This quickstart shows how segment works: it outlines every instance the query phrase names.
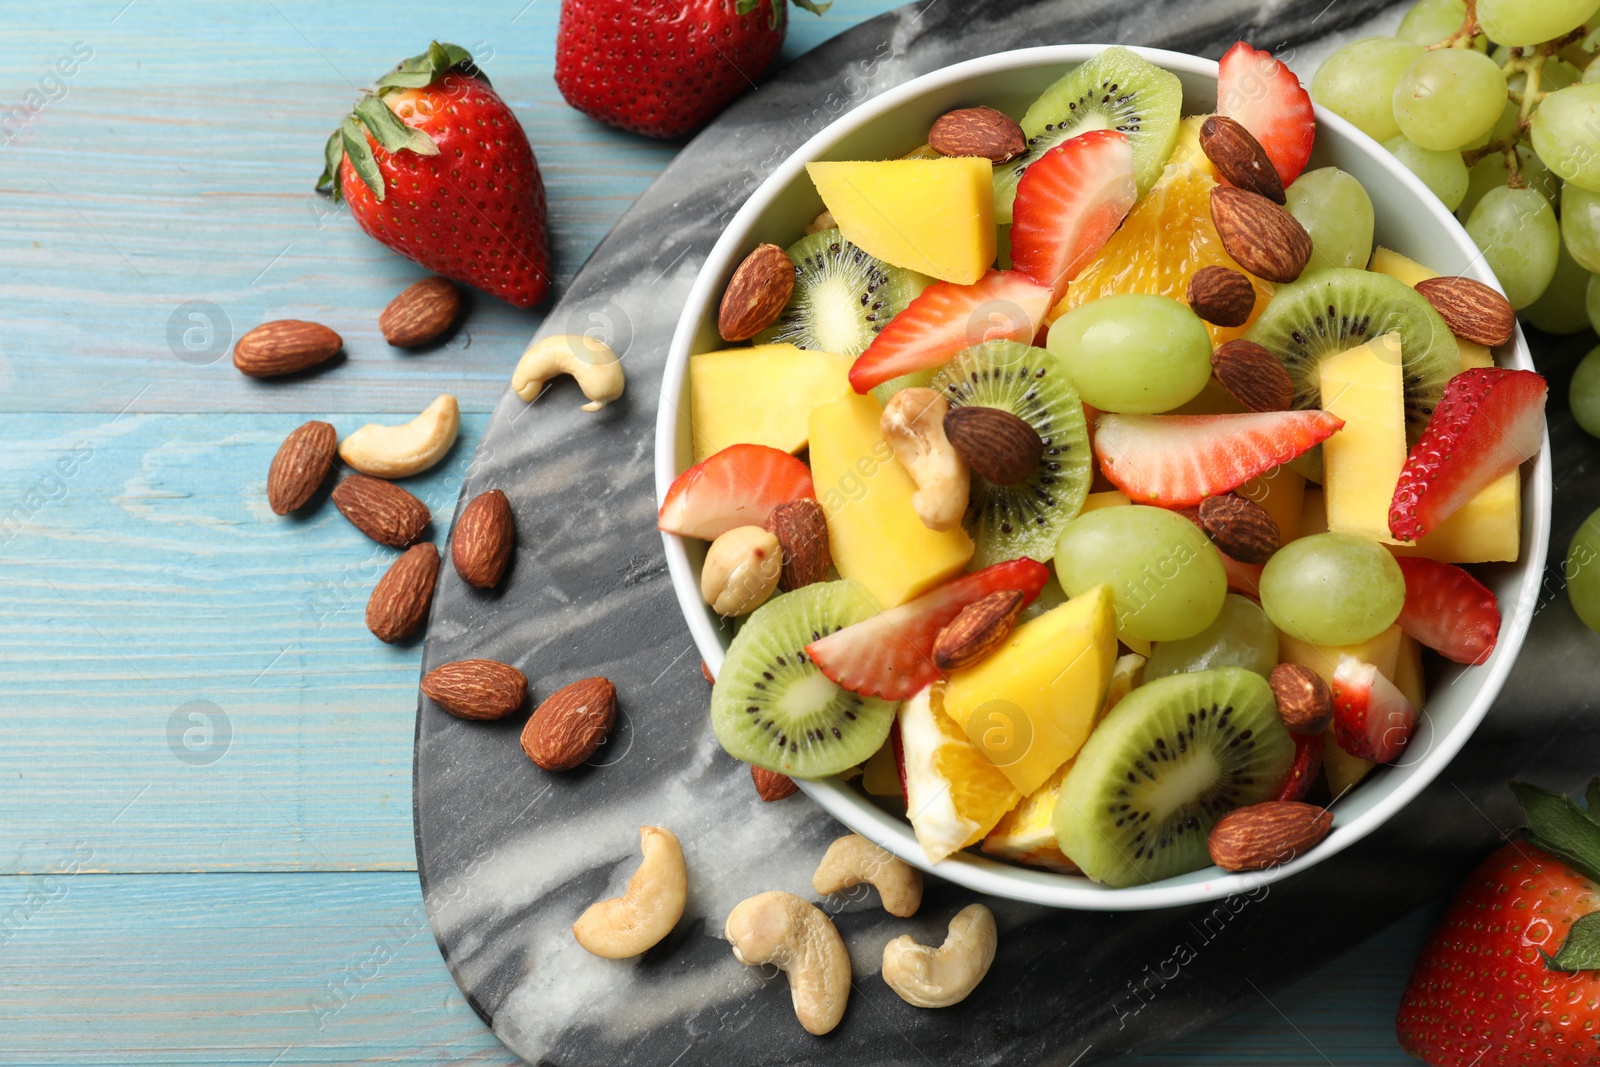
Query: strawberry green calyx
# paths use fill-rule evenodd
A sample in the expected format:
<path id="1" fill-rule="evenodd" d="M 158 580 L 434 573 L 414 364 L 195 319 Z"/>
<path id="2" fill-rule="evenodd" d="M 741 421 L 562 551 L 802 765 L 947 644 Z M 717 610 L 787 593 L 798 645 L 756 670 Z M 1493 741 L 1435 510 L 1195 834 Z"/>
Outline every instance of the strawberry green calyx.
<path id="1" fill-rule="evenodd" d="M 1526 783 L 1514 781 L 1509 785 L 1523 808 L 1529 844 L 1551 855 L 1591 881 L 1600 883 L 1600 777 L 1590 782 L 1586 792 L 1586 809 L 1565 795 Z M 1600 970 L 1600 911 L 1581 917 L 1573 923 L 1560 949 L 1554 956 L 1546 955 L 1546 963 L 1552 969 L 1560 971 Z"/>
<path id="2" fill-rule="evenodd" d="M 818 15 L 824 14 L 831 6 L 832 0 L 819 3 L 815 0 L 792 0 L 796 5 Z M 736 0 L 735 10 L 738 15 L 748 15 L 758 7 L 762 0 Z M 773 13 L 771 24 L 775 26 L 782 20 L 786 0 L 773 0 Z"/>
<path id="3" fill-rule="evenodd" d="M 336 203 L 342 199 L 340 165 L 347 156 L 361 181 L 382 201 L 386 194 L 385 182 L 368 139 L 370 135 L 386 153 L 409 151 L 426 156 L 438 155 L 440 149 L 426 132 L 403 123 L 384 102 L 385 95 L 406 90 L 424 88 L 452 70 L 488 83 L 488 79 L 475 67 L 469 52 L 457 45 L 431 42 L 426 52 L 405 60 L 377 82 L 373 90 L 366 92 L 325 143 L 325 166 L 314 187 L 319 191 L 327 190 Z"/>

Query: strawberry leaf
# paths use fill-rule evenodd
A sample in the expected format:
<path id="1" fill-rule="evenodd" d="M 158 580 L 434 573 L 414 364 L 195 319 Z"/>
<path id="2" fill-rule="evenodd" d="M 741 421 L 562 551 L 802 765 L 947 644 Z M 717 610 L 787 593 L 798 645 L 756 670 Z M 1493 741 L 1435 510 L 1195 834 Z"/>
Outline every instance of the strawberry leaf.
<path id="1" fill-rule="evenodd" d="M 439 154 L 438 147 L 429 135 L 402 122 L 377 95 L 366 94 L 355 107 L 355 114 L 384 149 L 391 154 L 404 150 L 409 150 L 425 156 L 435 156 Z"/>
<path id="2" fill-rule="evenodd" d="M 345 152 L 362 182 L 368 186 L 381 202 L 386 194 L 385 183 L 367 139 L 365 130 L 353 114 L 346 117 L 340 128 Z"/>
<path id="3" fill-rule="evenodd" d="M 1522 806 L 1530 833 L 1530 843 L 1560 859 L 1590 880 L 1600 882 L 1600 825 L 1593 821 L 1571 798 L 1557 792 L 1514 780 L 1509 785 Z"/>
<path id="4" fill-rule="evenodd" d="M 827 2 L 817 3 L 816 0 L 794 0 L 795 4 L 817 15 L 823 15 L 832 5 L 832 0 L 827 0 Z"/>
<path id="5" fill-rule="evenodd" d="M 1586 793 L 1586 806 L 1589 817 L 1600 824 L 1600 776 L 1590 780 Z"/>
<path id="6" fill-rule="evenodd" d="M 754 11 L 759 4 L 761 0 L 737 0 L 735 7 L 737 15 L 747 15 Z"/>
<path id="7" fill-rule="evenodd" d="M 1554 957 L 1546 956 L 1546 963 L 1552 969 L 1561 971 L 1600 970 L 1600 911 L 1584 916 L 1573 923 L 1561 948 Z"/>
<path id="8" fill-rule="evenodd" d="M 476 76 L 481 77 L 472 64 L 471 54 L 465 49 L 453 44 L 442 44 L 436 41 L 430 43 L 427 53 L 405 59 L 392 71 L 377 82 L 375 87 L 381 92 L 386 89 L 406 89 L 427 87 L 446 72 L 459 66 L 469 70 Z"/>
<path id="9" fill-rule="evenodd" d="M 320 191 L 327 187 L 335 204 L 342 200 L 341 173 L 341 166 L 344 156 L 343 131 L 341 126 L 330 135 L 325 145 L 325 167 L 315 186 L 316 190 Z"/>

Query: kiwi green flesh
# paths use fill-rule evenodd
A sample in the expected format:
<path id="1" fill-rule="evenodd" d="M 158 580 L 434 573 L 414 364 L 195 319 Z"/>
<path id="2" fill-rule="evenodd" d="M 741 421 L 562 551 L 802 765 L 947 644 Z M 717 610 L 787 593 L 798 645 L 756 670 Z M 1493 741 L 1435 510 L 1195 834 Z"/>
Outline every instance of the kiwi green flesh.
<path id="1" fill-rule="evenodd" d="M 1080 512 L 1092 480 L 1092 460 L 1082 403 L 1060 362 L 1045 350 L 1012 341 L 994 341 L 965 349 L 935 374 L 930 387 L 942 392 L 954 407 L 973 405 L 1001 408 L 1029 423 L 1045 443 L 1043 459 L 1028 479 L 1014 486 L 998 486 L 973 473 L 965 527 L 976 543 L 971 570 L 1026 556 L 1047 563 L 1053 560 L 1056 543 L 1065 524 Z"/>
<path id="2" fill-rule="evenodd" d="M 714 733 L 726 752 L 740 760 L 802 780 L 825 777 L 855 766 L 876 752 L 888 737 L 897 703 L 852 693 L 829 681 L 803 651 L 808 643 L 879 613 L 879 605 L 859 586 L 846 580 L 811 585 L 776 597 L 749 616 L 731 644 L 712 693 L 711 716 Z"/>
<path id="3" fill-rule="evenodd" d="M 837 228 L 808 235 L 786 250 L 796 269 L 796 282 L 792 296 L 773 324 L 755 338 L 757 344 L 788 342 L 801 348 L 855 357 L 865 350 L 880 330 L 932 281 L 926 276 L 882 262 L 845 239 Z"/>
<path id="4" fill-rule="evenodd" d="M 1142 685 L 1117 704 L 1090 736 L 1068 772 L 1054 814 L 1054 825 L 1061 851 L 1095 881 L 1118 887 L 1148 883 L 1198 870 L 1210 864 L 1206 840 L 1212 825 L 1231 810 L 1272 798 L 1284 780 L 1294 759 L 1294 743 L 1279 718 L 1269 684 L 1259 675 L 1241 668 L 1229 667 L 1165 677 Z"/>
<path id="5" fill-rule="evenodd" d="M 1157 67 L 1125 48 L 1112 46 L 1053 83 L 1030 107 L 1020 122 L 1028 147 L 1022 156 L 994 170 L 994 202 L 996 223 L 1012 222 L 1012 205 L 1022 172 L 1052 148 L 1070 138 L 1097 129 L 1116 129 L 1128 135 L 1132 146 L 1139 196 L 1143 196 L 1159 177 L 1179 138 L 1182 104 L 1182 84 L 1176 76 Z"/>

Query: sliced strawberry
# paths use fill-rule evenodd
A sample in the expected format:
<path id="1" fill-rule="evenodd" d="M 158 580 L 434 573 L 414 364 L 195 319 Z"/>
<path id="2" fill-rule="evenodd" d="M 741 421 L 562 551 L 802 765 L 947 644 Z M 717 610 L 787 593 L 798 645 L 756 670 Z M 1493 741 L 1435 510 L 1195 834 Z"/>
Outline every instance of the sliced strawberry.
<path id="1" fill-rule="evenodd" d="M 808 466 L 788 453 L 763 445 L 733 444 L 680 474 L 670 486 L 658 515 L 658 528 L 667 532 L 710 540 L 738 526 L 763 526 L 773 509 L 784 502 L 816 495 Z"/>
<path id="2" fill-rule="evenodd" d="M 1279 60 L 1240 41 L 1224 55 L 1219 64 L 1218 113 L 1241 123 L 1265 149 L 1286 189 L 1309 163 L 1315 137 L 1315 117 L 1311 99 L 1294 74 Z"/>
<path id="3" fill-rule="evenodd" d="M 903 800 L 909 805 L 906 764 L 898 714 L 891 727 L 890 739 L 897 769 Z"/>
<path id="4" fill-rule="evenodd" d="M 1495 594 L 1460 566 L 1424 558 L 1397 558 L 1405 579 L 1406 591 L 1404 605 L 1398 621 L 1403 631 L 1425 646 L 1458 663 L 1480 664 L 1486 661 L 1496 645 L 1501 619 Z"/>
<path id="5" fill-rule="evenodd" d="M 1116 130 L 1096 130 L 1072 138 L 1048 151 L 1025 171 L 1017 189 L 1010 240 L 1012 266 L 1052 290 L 1052 304 L 1061 298 L 1070 282 L 1108 241 L 1137 200 L 1137 185 L 1131 143 L 1126 135 Z"/>
<path id="6" fill-rule="evenodd" d="M 1351 755 L 1377 763 L 1388 763 L 1398 757 L 1411 737 L 1418 717 L 1417 709 L 1375 666 L 1350 655 L 1341 655 L 1333 676 L 1331 685 L 1335 709 L 1334 727 L 1336 740 L 1340 748 Z"/>
<path id="7" fill-rule="evenodd" d="M 1533 371 L 1481 368 L 1461 372 L 1449 381 L 1418 443 L 1410 451 L 1391 501 L 1389 523 L 1392 534 L 1402 540 L 1418 540 L 1469 501 L 1479 491 L 1536 454 L 1542 444 L 1547 382 Z"/>
<path id="8" fill-rule="evenodd" d="M 907 603 L 836 632 L 807 646 L 805 651 L 826 677 L 843 687 L 862 694 L 893 700 L 907 699 L 941 676 L 932 656 L 937 634 L 966 606 L 998 590 L 1022 590 L 1026 604 L 1032 602 L 1049 578 L 1049 567 L 1028 558 L 999 563 L 946 584 Z"/>
<path id="9" fill-rule="evenodd" d="M 883 328 L 852 366 L 848 380 L 857 393 L 864 394 L 876 386 L 904 374 L 940 366 L 964 349 L 987 341 L 1005 339 L 1031 344 L 1053 300 L 1050 290 L 1017 271 L 990 271 L 976 283 L 964 285 L 940 281 L 929 286 Z"/>
<path id="10" fill-rule="evenodd" d="M 1233 489 L 1256 476 L 1292 460 L 1332 435 L 1344 425 L 1342 419 L 1319 410 L 1210 415 L 1138 415 L 1104 414 L 1098 419 L 1092 447 L 1104 475 L 1134 502 L 1173 508 L 1185 507 Z"/>
<path id="11" fill-rule="evenodd" d="M 1289 801 L 1300 801 L 1306 795 L 1321 769 L 1325 734 L 1321 732 L 1307 735 L 1294 735 L 1295 755 L 1287 778 L 1274 799 Z"/>

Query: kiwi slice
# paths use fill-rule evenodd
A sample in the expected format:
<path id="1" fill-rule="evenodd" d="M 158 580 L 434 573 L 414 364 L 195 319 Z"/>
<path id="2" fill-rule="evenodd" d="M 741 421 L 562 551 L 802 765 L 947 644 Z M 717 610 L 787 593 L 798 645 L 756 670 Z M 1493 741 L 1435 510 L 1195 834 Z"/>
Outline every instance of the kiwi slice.
<path id="1" fill-rule="evenodd" d="M 885 263 L 850 243 L 837 228 L 819 231 L 801 239 L 786 250 L 796 269 L 796 283 L 791 297 L 776 321 L 755 339 L 757 344 L 786 342 L 807 349 L 854 357 L 866 349 L 878 332 L 933 280 L 923 275 Z"/>
<path id="2" fill-rule="evenodd" d="M 1080 512 L 1093 477 L 1091 453 L 1082 403 L 1062 364 L 1045 350 L 1015 341 L 992 341 L 965 349 L 935 375 L 930 387 L 943 392 L 953 407 L 977 405 L 1003 409 L 1031 424 L 1046 444 L 1040 465 L 1026 481 L 1013 486 L 997 486 L 974 473 L 965 525 L 976 546 L 971 569 L 1025 556 L 1050 563 L 1062 528 Z"/>
<path id="3" fill-rule="evenodd" d="M 816 779 L 845 771 L 873 755 L 886 741 L 898 704 L 845 690 L 824 676 L 803 650 L 810 642 L 879 613 L 879 606 L 865 589 L 847 580 L 813 584 L 774 598 L 750 615 L 731 644 L 711 695 L 712 728 L 723 748 L 737 759 L 797 778 Z"/>
<path id="4" fill-rule="evenodd" d="M 1183 92 L 1180 80 L 1124 47 L 1109 47 L 1052 84 L 1029 108 L 1020 124 L 1028 145 L 1024 154 L 994 170 L 994 202 L 996 223 L 1012 222 L 1012 205 L 1021 174 L 1049 150 L 1069 138 L 1097 129 L 1116 129 L 1128 135 L 1132 146 L 1139 196 L 1143 196 L 1158 179 L 1179 138 Z"/>
<path id="5" fill-rule="evenodd" d="M 1279 718 L 1270 685 L 1260 675 L 1236 666 L 1168 676 L 1137 687 L 1108 713 L 1081 749 L 1065 779 L 1053 816 L 1060 849 L 1093 880 L 1120 888 L 1199 870 L 1210 863 L 1206 840 L 1211 827 L 1229 810 L 1270 799 L 1285 779 L 1294 758 L 1295 744 Z"/>

